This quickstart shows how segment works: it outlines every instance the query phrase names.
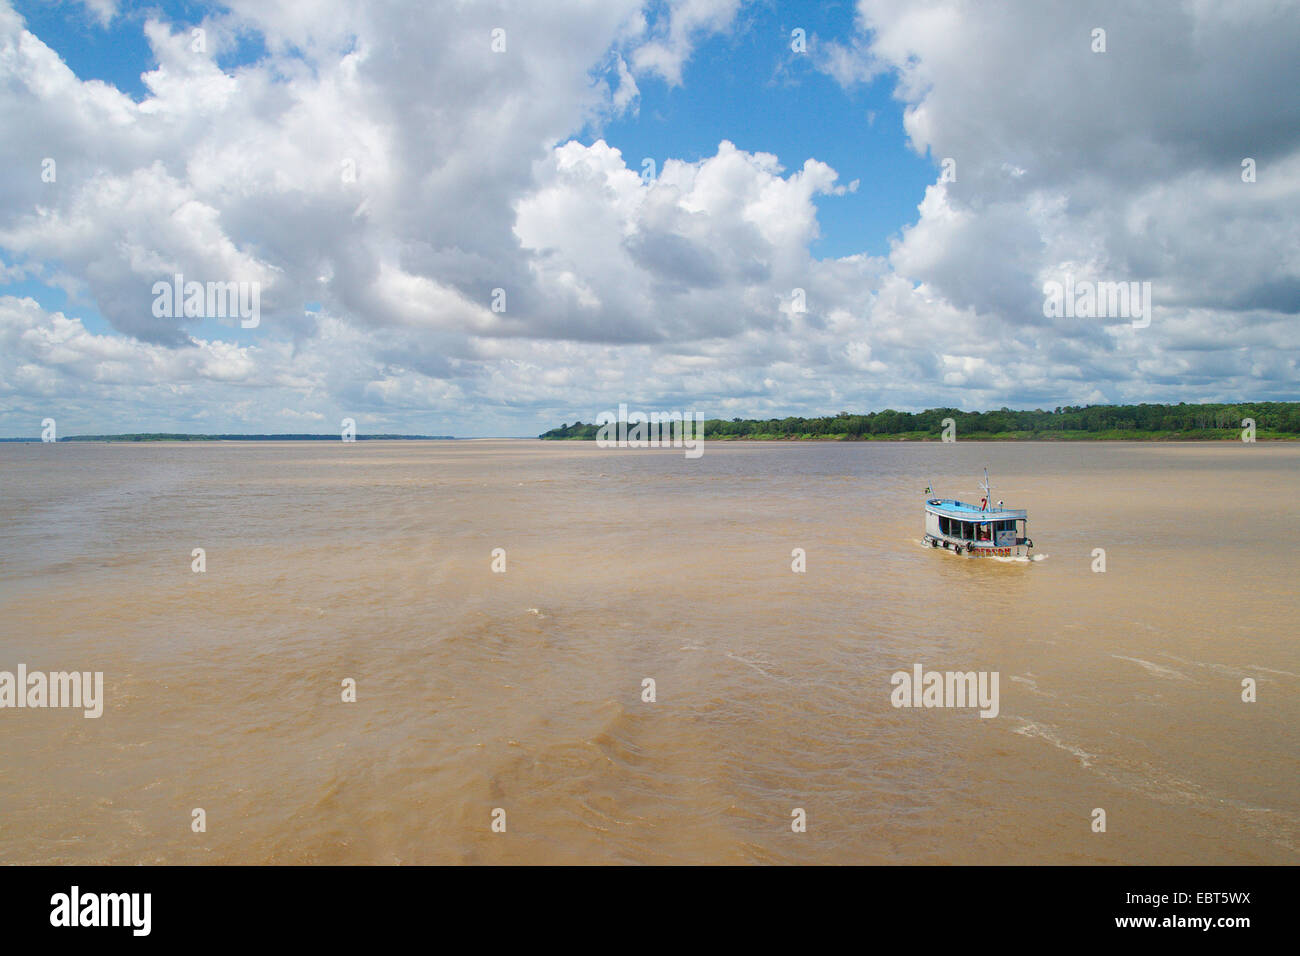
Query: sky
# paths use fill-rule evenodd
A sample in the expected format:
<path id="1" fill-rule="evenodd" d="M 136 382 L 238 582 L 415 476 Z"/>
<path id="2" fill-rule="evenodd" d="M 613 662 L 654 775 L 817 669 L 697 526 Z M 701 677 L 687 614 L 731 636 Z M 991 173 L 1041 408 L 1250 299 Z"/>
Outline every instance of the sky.
<path id="1" fill-rule="evenodd" d="M 910 0 L 804 3 L 751 0 L 582 0 L 380 3 L 319 0 L 133 4 L 119 0 L 0 0 L 0 437 L 37 436 L 50 417 L 61 435 L 148 431 L 333 433 L 350 417 L 358 432 L 520 437 L 627 406 L 740 418 L 937 407 L 1042 408 L 1093 403 L 1296 400 L 1300 375 L 1300 2 L 1254 0 L 1125 2 Z M 1145 317 L 1047 308 L 1048 288 L 1129 282 L 1150 290 Z M 172 308 L 159 289 L 180 280 L 257 290 L 256 322 L 213 308 Z"/>

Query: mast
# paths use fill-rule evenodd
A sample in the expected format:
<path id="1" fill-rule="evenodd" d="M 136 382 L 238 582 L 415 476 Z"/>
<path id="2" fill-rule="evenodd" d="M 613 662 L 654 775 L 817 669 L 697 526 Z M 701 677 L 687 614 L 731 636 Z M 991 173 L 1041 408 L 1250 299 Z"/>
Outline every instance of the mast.
<path id="1" fill-rule="evenodd" d="M 992 504 L 992 500 L 987 466 L 984 470 L 984 480 L 981 484 L 984 494 L 986 510 Z"/>

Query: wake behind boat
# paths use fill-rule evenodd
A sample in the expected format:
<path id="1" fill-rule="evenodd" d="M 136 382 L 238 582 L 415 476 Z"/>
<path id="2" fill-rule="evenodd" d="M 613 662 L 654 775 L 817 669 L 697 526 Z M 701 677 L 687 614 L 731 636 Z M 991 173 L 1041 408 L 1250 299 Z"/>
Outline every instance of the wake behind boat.
<path id="1" fill-rule="evenodd" d="M 926 544 L 977 557 L 1028 557 L 1034 543 L 1027 536 L 1027 511 L 1022 509 L 1006 509 L 1001 500 L 992 508 L 987 468 L 985 478 L 981 486 L 985 494 L 978 505 L 939 497 L 928 498 L 925 505 Z M 927 496 L 932 489 L 926 488 Z"/>

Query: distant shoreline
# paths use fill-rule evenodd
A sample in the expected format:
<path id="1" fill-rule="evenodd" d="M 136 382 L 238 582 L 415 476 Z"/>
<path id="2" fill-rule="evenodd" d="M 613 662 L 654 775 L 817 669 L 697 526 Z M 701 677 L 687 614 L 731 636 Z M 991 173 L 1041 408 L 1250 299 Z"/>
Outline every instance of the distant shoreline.
<path id="1" fill-rule="evenodd" d="M 260 441 L 274 442 L 327 441 L 339 442 L 343 439 L 339 434 L 314 435 L 310 434 L 231 434 L 207 435 L 176 433 L 129 433 L 118 435 L 81 435 L 58 438 L 57 443 L 84 442 L 117 443 L 253 442 Z M 355 441 L 460 441 L 453 436 L 376 434 L 378 435 L 355 435 Z M 40 437 L 0 438 L 0 443 L 44 443 Z"/>
<path id="2" fill-rule="evenodd" d="M 841 412 L 834 416 L 704 420 L 698 413 L 645 412 L 620 405 L 618 415 L 602 411 L 593 423 L 563 424 L 537 436 L 545 440 L 576 440 L 612 438 L 639 440 L 658 437 L 660 431 L 674 426 L 680 433 L 684 419 L 692 425 L 691 432 L 708 440 L 813 441 L 1119 441 L 1300 440 L 1300 402 L 1257 401 L 1232 403 L 1059 406 L 1053 409 L 965 411 L 955 408 L 933 408 L 920 412 L 902 412 L 890 409 L 866 413 Z"/>

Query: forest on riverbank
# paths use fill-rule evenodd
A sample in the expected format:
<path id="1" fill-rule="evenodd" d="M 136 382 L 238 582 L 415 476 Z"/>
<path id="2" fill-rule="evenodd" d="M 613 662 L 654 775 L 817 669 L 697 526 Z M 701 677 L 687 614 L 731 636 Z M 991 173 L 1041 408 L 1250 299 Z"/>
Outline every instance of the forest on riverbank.
<path id="1" fill-rule="evenodd" d="M 1240 440 L 1249 420 L 1253 421 L 1257 440 L 1300 440 L 1300 402 L 1244 402 L 1228 404 L 1162 404 L 1072 406 L 1030 410 L 963 411 L 955 408 L 937 408 L 915 413 L 887 409 L 877 412 L 808 418 L 705 420 L 703 433 L 708 440 L 943 440 L 945 428 L 950 428 L 954 438 L 969 440 Z M 545 440 L 595 440 L 599 426 L 579 421 L 544 432 L 538 437 Z"/>

